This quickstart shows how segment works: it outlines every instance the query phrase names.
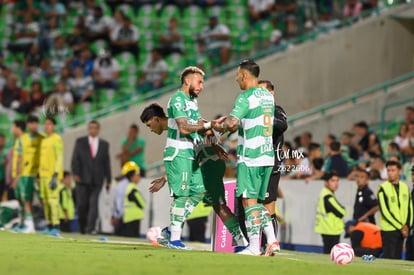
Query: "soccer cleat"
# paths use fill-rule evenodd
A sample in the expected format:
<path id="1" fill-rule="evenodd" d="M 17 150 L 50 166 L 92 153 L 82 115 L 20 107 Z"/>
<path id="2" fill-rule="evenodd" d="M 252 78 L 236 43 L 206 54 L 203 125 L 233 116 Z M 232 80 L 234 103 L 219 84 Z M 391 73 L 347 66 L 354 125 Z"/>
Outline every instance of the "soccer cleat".
<path id="1" fill-rule="evenodd" d="M 17 226 L 13 226 L 9 231 L 13 233 L 21 233 L 23 228 L 23 227 L 16 225 Z"/>
<path id="2" fill-rule="evenodd" d="M 187 250 L 191 250 L 191 249 L 185 246 L 181 241 L 182 240 L 176 240 L 174 241 L 170 241 L 168 245 L 169 248 L 176 249 Z"/>
<path id="3" fill-rule="evenodd" d="M 275 254 L 280 252 L 280 245 L 278 241 L 276 241 L 271 244 L 267 246 L 267 248 L 265 252 L 265 256 L 274 256 Z"/>
<path id="4" fill-rule="evenodd" d="M 23 226 L 20 230 L 21 233 L 29 234 L 33 234 L 36 233 L 35 229 L 33 227 L 29 226 L 25 226 L 27 225 Z"/>
<path id="5" fill-rule="evenodd" d="M 171 232 L 168 227 L 166 227 L 162 229 L 161 234 L 162 237 L 167 240 L 170 240 L 171 234 Z"/>
<path id="6" fill-rule="evenodd" d="M 53 228 L 49 231 L 49 235 L 54 237 L 58 237 L 58 238 L 62 237 L 60 233 L 60 230 L 55 228 Z"/>
<path id="7" fill-rule="evenodd" d="M 237 254 L 242 255 L 257 256 L 262 256 L 259 254 L 257 254 L 252 251 L 248 245 L 247 247 L 246 247 L 242 250 L 236 253 Z"/>
<path id="8" fill-rule="evenodd" d="M 236 246 L 234 249 L 234 253 L 236 253 L 240 252 L 249 247 L 249 245 L 245 246 Z"/>
<path id="9" fill-rule="evenodd" d="M 42 230 L 36 232 L 39 234 L 43 235 L 47 235 L 51 232 L 50 231 L 48 227 L 46 227 Z"/>

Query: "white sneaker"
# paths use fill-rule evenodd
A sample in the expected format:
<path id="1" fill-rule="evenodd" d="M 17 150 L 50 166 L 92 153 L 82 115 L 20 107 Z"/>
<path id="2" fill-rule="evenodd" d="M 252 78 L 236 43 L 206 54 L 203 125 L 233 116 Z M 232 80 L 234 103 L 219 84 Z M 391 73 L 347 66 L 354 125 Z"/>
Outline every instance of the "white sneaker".
<path id="1" fill-rule="evenodd" d="M 29 226 L 24 226 L 21 230 L 20 232 L 23 233 L 28 234 L 32 234 L 36 233 L 35 229 L 33 228 L 35 227 Z"/>

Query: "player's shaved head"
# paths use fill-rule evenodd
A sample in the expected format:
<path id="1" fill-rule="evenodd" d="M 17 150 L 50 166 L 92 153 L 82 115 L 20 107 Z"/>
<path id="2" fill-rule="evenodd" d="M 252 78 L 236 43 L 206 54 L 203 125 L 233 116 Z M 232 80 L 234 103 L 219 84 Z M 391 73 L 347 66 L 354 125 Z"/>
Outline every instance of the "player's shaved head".
<path id="1" fill-rule="evenodd" d="M 180 76 L 181 82 L 181 84 L 184 84 L 185 78 L 190 75 L 193 74 L 201 74 L 199 75 L 203 76 L 205 75 L 204 71 L 199 68 L 195 66 L 190 66 L 188 67 L 187 67 L 182 71 Z"/>
<path id="2" fill-rule="evenodd" d="M 248 72 L 253 76 L 256 78 L 258 78 L 260 74 L 260 68 L 258 64 L 255 61 L 251 60 L 245 60 L 241 62 L 239 66 L 240 70 L 244 70 Z"/>

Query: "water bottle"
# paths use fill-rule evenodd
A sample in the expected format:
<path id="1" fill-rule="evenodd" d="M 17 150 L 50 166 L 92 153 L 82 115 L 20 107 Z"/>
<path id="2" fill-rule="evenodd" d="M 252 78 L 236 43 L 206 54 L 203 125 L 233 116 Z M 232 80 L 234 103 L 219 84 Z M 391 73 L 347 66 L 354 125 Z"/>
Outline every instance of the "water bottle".
<path id="1" fill-rule="evenodd" d="M 371 262 L 375 260 L 375 256 L 371 255 L 364 255 L 360 258 L 363 258 L 361 259 L 365 261 L 369 261 Z"/>

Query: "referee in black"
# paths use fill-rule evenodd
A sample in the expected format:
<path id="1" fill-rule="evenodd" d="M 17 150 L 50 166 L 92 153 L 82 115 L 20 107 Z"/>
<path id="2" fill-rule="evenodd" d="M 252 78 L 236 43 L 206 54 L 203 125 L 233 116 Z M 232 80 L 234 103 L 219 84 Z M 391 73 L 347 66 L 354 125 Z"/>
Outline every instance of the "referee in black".
<path id="1" fill-rule="evenodd" d="M 287 130 L 288 126 L 287 121 L 287 115 L 281 106 L 275 104 L 275 109 L 273 125 L 273 135 L 272 135 L 274 151 L 275 153 L 273 170 L 269 181 L 265 200 L 259 200 L 258 202 L 263 204 L 269 212 L 271 216 L 276 238 L 278 233 L 278 225 L 275 210 L 275 206 L 277 198 L 280 176 L 280 166 L 283 161 L 282 157 L 279 157 L 277 152 L 282 150 L 282 148 L 284 141 L 283 133 Z M 247 239 L 247 235 L 245 225 L 245 217 L 240 198 L 236 198 L 236 213 L 238 217 L 241 229 L 246 237 Z M 264 87 L 274 95 L 274 86 L 272 82 L 268 80 L 260 80 L 258 85 Z M 267 242 L 264 234 L 262 234 L 262 239 L 261 246 L 264 252 L 265 251 Z"/>

